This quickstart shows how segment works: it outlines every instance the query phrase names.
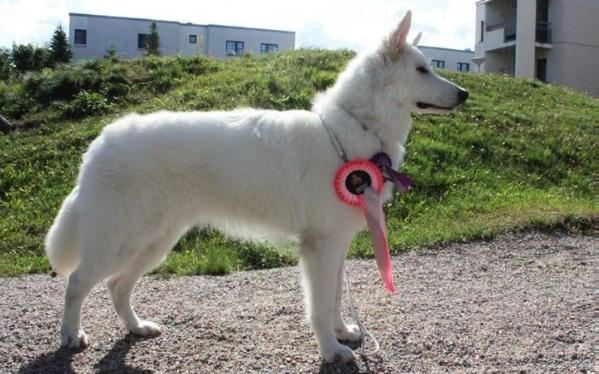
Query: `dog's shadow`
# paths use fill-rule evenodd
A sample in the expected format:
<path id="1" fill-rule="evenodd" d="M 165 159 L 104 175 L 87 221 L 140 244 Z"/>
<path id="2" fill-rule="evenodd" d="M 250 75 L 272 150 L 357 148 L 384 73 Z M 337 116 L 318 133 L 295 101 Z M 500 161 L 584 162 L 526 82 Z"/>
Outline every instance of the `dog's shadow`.
<path id="1" fill-rule="evenodd" d="M 346 363 L 337 363 L 329 364 L 322 362 L 319 370 L 319 374 L 348 373 L 346 374 L 369 373 L 373 373 L 378 372 L 382 365 L 383 361 L 380 355 L 370 359 L 363 356 L 358 356 L 357 361 Z M 358 342 L 342 342 L 350 346 L 354 351 L 362 345 Z"/>
<path id="2" fill-rule="evenodd" d="M 62 373 L 69 374 L 76 373 L 72 366 L 73 355 L 74 356 L 84 351 L 83 349 L 74 350 L 72 349 L 60 348 L 53 352 L 44 353 L 21 367 L 18 372 L 23 374 L 42 373 Z"/>
<path id="3" fill-rule="evenodd" d="M 98 373 L 130 373 L 137 374 L 154 373 L 149 369 L 144 369 L 128 366 L 125 362 L 125 358 L 129 352 L 135 345 L 139 341 L 147 339 L 143 337 L 139 337 L 132 334 L 129 334 L 124 337 L 115 343 L 111 349 L 94 367 Z M 76 350 L 61 348 L 53 352 L 45 353 L 39 356 L 19 369 L 19 373 L 23 374 L 44 373 L 59 373 L 72 374 L 76 373 L 72 365 L 73 357 L 78 354 L 84 352 L 83 348 Z"/>

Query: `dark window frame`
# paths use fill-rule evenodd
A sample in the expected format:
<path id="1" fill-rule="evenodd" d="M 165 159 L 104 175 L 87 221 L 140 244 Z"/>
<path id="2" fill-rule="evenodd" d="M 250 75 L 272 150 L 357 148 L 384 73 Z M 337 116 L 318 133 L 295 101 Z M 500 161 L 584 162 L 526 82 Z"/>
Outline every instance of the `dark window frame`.
<path id="1" fill-rule="evenodd" d="M 188 39 L 190 44 L 197 44 L 197 35 L 193 34 L 190 34 Z"/>
<path id="2" fill-rule="evenodd" d="M 464 62 L 459 62 L 458 61 L 457 66 L 458 71 L 463 72 L 470 72 L 470 63 Z"/>
<path id="3" fill-rule="evenodd" d="M 545 57 L 546 58 L 541 58 L 536 60 L 535 73 L 535 78 L 541 81 L 546 83 L 547 81 L 547 58 Z"/>
<path id="4" fill-rule="evenodd" d="M 233 40 L 226 40 L 225 47 L 225 51 L 226 55 L 231 56 L 238 56 L 243 55 L 245 46 L 245 44 L 243 41 Z M 229 48 L 231 44 L 233 44 L 233 48 Z"/>
<path id="5" fill-rule="evenodd" d="M 75 29 L 74 32 L 74 44 L 77 45 L 87 45 L 87 30 L 85 29 Z"/>
<path id="6" fill-rule="evenodd" d="M 478 42 L 482 43 L 484 40 L 484 27 L 485 21 L 481 21 L 481 26 L 480 37 L 480 41 Z"/>
<path id="7" fill-rule="evenodd" d="M 441 60 L 433 59 L 431 61 L 431 65 L 436 68 L 445 68 L 445 60 Z"/>
<path id="8" fill-rule="evenodd" d="M 278 44 L 272 43 L 261 43 L 260 46 L 260 53 L 263 54 L 273 53 L 278 51 Z"/>
<path id="9" fill-rule="evenodd" d="M 150 34 L 140 33 L 138 33 L 138 44 L 137 42 L 138 49 L 146 49 L 148 44 L 148 39 L 149 41 Z"/>

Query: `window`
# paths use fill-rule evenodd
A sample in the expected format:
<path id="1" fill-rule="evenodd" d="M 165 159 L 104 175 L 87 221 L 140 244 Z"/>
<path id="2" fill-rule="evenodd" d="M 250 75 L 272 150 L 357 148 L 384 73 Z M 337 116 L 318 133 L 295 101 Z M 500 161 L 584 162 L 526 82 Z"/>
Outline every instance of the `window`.
<path id="1" fill-rule="evenodd" d="M 277 52 L 278 48 L 278 45 L 276 44 L 265 43 L 261 43 L 260 49 L 260 53 L 263 54 L 275 52 Z"/>
<path id="2" fill-rule="evenodd" d="M 138 34 L 138 48 L 143 49 L 144 49 L 147 47 L 149 38 L 149 34 Z"/>
<path id="3" fill-rule="evenodd" d="M 538 59 L 536 62 L 536 78 L 543 82 L 547 82 L 547 59 L 545 58 L 541 58 L 543 59 Z"/>
<path id="4" fill-rule="evenodd" d="M 75 38 L 74 43 L 78 45 L 86 45 L 87 43 L 87 34 L 86 30 L 80 29 L 75 29 L 74 40 Z"/>
<path id="5" fill-rule="evenodd" d="M 431 60 L 431 64 L 433 67 L 440 68 L 444 68 L 445 66 L 445 61 L 443 60 L 439 60 L 433 59 Z"/>
<path id="6" fill-rule="evenodd" d="M 464 72 L 468 72 L 470 71 L 469 68 L 470 64 L 468 63 L 459 62 L 458 61 L 457 66 L 458 71 Z"/>
<path id="7" fill-rule="evenodd" d="M 234 56 L 241 55 L 244 53 L 244 42 L 240 41 L 231 41 L 227 40 L 226 43 L 226 55 L 230 56 Z"/>
<path id="8" fill-rule="evenodd" d="M 197 42 L 197 35 L 189 35 L 189 43 L 192 44 L 196 44 Z"/>
<path id="9" fill-rule="evenodd" d="M 481 21 L 480 24 L 481 24 L 480 27 L 481 25 L 480 32 L 480 41 L 478 42 L 483 42 L 484 40 L 484 21 Z"/>

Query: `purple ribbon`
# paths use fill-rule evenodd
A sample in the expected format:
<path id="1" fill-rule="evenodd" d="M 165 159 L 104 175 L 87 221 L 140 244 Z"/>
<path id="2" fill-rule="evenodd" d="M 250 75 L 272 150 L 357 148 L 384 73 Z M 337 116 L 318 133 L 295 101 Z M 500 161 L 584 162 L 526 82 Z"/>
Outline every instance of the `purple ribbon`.
<path id="1" fill-rule="evenodd" d="M 404 193 L 408 191 L 414 184 L 412 180 L 405 175 L 397 171 L 392 168 L 392 162 L 388 154 L 384 152 L 379 152 L 373 156 L 370 160 L 377 165 L 383 174 L 385 180 L 393 182 L 397 187 L 400 192 Z"/>

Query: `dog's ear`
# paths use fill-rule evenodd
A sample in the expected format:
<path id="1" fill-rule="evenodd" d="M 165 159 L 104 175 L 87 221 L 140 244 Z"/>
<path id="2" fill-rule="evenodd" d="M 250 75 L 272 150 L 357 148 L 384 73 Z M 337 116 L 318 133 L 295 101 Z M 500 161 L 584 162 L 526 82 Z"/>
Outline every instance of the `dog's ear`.
<path id="1" fill-rule="evenodd" d="M 415 38 L 412 44 L 413 44 L 414 47 L 417 47 L 420 41 L 422 34 L 422 32 L 419 32 L 417 36 Z"/>
<path id="2" fill-rule="evenodd" d="M 383 57 L 387 59 L 395 60 L 402 55 L 407 42 L 407 36 L 409 32 L 411 23 L 411 11 L 408 11 L 397 27 L 389 36 L 385 41 L 382 47 Z"/>

